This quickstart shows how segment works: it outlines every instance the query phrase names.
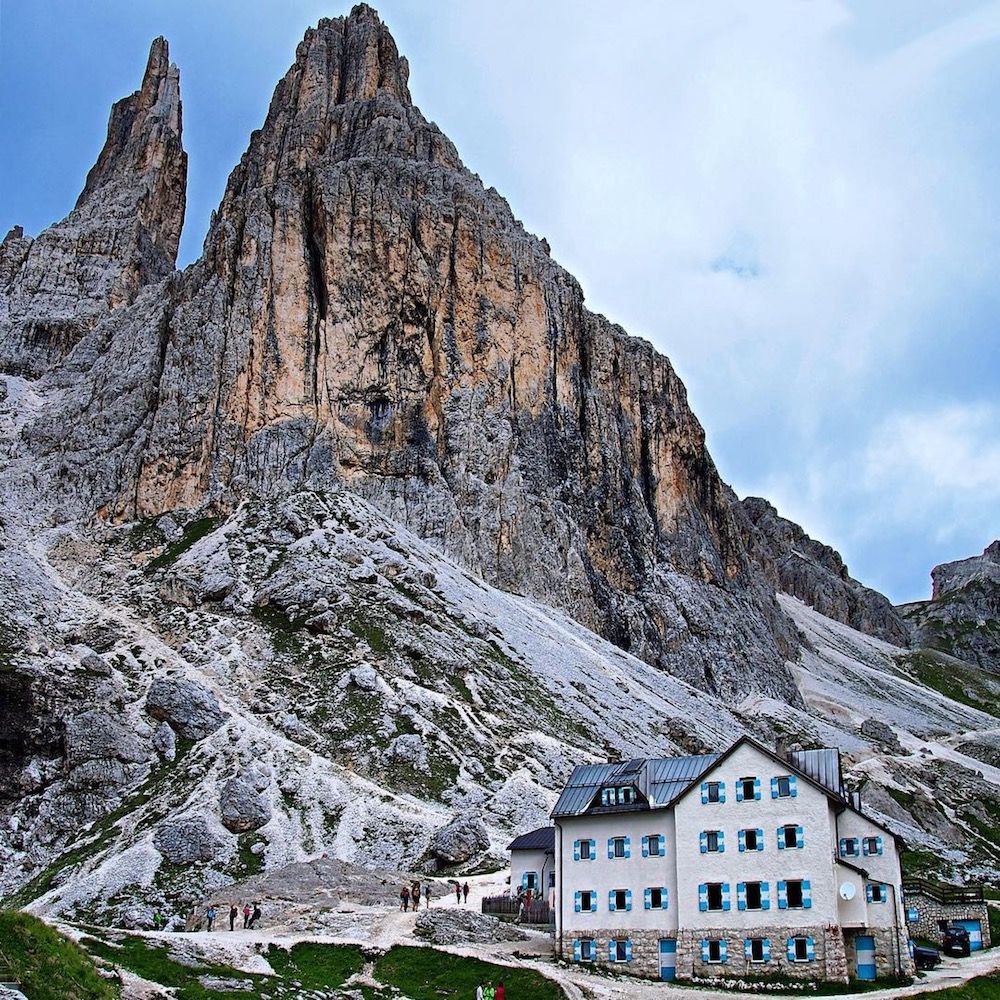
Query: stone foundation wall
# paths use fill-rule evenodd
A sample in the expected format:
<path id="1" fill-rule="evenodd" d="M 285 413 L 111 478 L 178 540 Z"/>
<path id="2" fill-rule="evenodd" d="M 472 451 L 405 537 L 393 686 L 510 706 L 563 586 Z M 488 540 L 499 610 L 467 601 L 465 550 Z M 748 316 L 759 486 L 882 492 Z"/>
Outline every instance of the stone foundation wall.
<path id="1" fill-rule="evenodd" d="M 848 932 L 845 936 L 845 951 L 848 974 L 852 979 L 856 977 L 856 961 L 855 938 L 859 935 L 872 936 L 875 942 L 875 956 L 876 974 L 878 978 L 888 978 L 900 975 L 912 977 L 916 971 L 908 947 L 908 938 L 905 928 L 891 928 L 862 928 Z"/>
<path id="2" fill-rule="evenodd" d="M 843 936 L 839 925 L 827 926 L 781 926 L 761 928 L 750 931 L 735 931 L 731 928 L 680 931 L 677 936 L 677 975 L 679 979 L 702 978 L 721 976 L 765 976 L 777 974 L 806 979 L 821 979 L 846 983 L 848 978 Z M 748 963 L 744 956 L 744 939 L 749 936 L 769 938 L 771 948 L 771 961 L 764 963 Z M 813 937 L 815 955 L 814 960 L 805 962 L 790 962 L 787 957 L 787 939 L 799 936 Z M 707 963 L 702 960 L 701 945 L 702 938 L 720 938 L 727 942 L 727 961 L 723 963 Z"/>
<path id="3" fill-rule="evenodd" d="M 905 892 L 905 908 L 916 907 L 919 918 L 917 922 L 908 924 L 910 936 L 924 938 L 941 945 L 943 937 L 939 922 L 950 922 L 962 920 L 979 920 L 982 928 L 984 947 L 989 947 L 991 943 L 987 904 L 985 901 L 956 904 L 941 903 L 921 893 L 909 891 Z"/>
<path id="4" fill-rule="evenodd" d="M 675 938 L 676 932 L 672 930 L 645 930 L 610 928 L 601 928 L 585 931 L 575 931 L 564 934 L 563 941 L 563 958 L 569 961 L 573 960 L 573 941 L 579 938 L 591 938 L 596 942 L 597 958 L 592 964 L 612 968 L 616 968 L 634 975 L 659 979 L 660 972 L 659 959 L 659 940 L 667 938 Z M 608 961 L 608 942 L 613 939 L 629 939 L 632 943 L 632 961 L 627 963 L 613 962 Z"/>

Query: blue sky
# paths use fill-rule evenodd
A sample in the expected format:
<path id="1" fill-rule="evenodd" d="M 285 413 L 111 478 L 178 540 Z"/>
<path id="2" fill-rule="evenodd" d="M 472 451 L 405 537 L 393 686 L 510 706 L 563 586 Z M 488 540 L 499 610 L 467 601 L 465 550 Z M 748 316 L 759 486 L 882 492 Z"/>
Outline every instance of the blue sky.
<path id="1" fill-rule="evenodd" d="M 924 597 L 934 563 L 977 553 L 1000 532 L 1000 169 L 1000 3 L 925 0 L 693 3 L 491 0 L 386 0 L 377 6 L 410 61 L 414 101 L 453 138 L 468 165 L 503 193 L 528 228 L 549 239 L 555 257 L 581 280 L 590 306 L 656 344 L 683 376 L 721 472 L 740 494 L 759 494 L 842 553 L 854 575 L 899 601 Z M 181 248 L 182 264 L 197 258 L 211 212 L 306 27 L 351 5 L 307 0 L 171 0 L 0 0 L 0 231 L 19 223 L 32 234 L 69 211 L 104 138 L 110 104 L 137 87 L 151 38 L 164 33 L 181 71 L 185 144 L 190 160 L 188 215 Z"/>

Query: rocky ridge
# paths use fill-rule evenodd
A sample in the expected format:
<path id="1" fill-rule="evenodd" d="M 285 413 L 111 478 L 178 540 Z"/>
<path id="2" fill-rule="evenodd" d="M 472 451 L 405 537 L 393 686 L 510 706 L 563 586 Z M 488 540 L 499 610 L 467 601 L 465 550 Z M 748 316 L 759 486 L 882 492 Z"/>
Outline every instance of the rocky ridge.
<path id="1" fill-rule="evenodd" d="M 954 822 L 901 809 L 892 791 L 923 803 L 933 767 L 958 767 L 987 804 L 1000 777 L 986 758 L 997 691 L 972 676 L 956 702 L 933 662 L 913 661 L 889 603 L 850 579 L 840 558 L 758 501 L 739 503 L 719 478 L 681 384 L 666 359 L 584 307 L 581 289 L 409 101 L 408 66 L 374 11 L 364 6 L 309 30 L 227 187 L 199 260 L 181 274 L 170 271 L 184 207 L 177 73 L 156 41 L 141 91 L 115 106 L 108 141 L 75 211 L 115 226 L 98 207 L 130 204 L 122 254 L 83 267 L 151 277 L 124 298 L 85 294 L 77 308 L 43 285 L 27 302 L 25 275 L 0 289 L 0 315 L 81 316 L 64 346 L 32 345 L 9 322 L 0 341 L 0 506 L 5 539 L 0 558 L 0 890 L 47 911 L 106 920 L 144 904 L 185 905 L 218 885 L 324 855 L 377 867 L 388 842 L 416 865 L 496 865 L 511 834 L 541 823 L 561 779 L 577 760 L 706 751 L 745 731 L 803 746 L 839 745 L 884 793 L 880 815 L 974 874 L 1000 865 L 984 834 L 992 815 L 949 800 Z M 30 243 L 42 268 L 50 235 L 73 215 Z M 84 258 L 52 252 L 54 274 Z M 774 591 L 802 596 L 829 619 Z"/>

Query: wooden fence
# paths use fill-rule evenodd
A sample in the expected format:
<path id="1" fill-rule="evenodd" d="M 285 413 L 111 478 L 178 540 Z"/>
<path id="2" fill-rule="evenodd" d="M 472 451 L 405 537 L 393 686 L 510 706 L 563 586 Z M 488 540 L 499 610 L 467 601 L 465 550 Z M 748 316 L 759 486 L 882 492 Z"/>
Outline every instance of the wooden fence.
<path id="1" fill-rule="evenodd" d="M 483 913 L 510 919 L 516 918 L 521 908 L 521 901 L 508 895 L 484 897 L 481 908 Z M 547 902 L 542 900 L 533 900 L 530 907 L 525 907 L 521 919 L 522 924 L 547 925 L 554 923 L 554 912 Z"/>

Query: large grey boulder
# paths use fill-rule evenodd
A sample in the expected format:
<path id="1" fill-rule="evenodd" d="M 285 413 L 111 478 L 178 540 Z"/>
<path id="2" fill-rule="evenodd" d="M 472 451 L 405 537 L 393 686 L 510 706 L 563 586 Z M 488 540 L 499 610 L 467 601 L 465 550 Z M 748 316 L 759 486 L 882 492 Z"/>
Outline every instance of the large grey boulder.
<path id="1" fill-rule="evenodd" d="M 93 708 L 67 719 L 65 726 L 65 751 L 67 762 L 72 766 L 94 760 L 116 760 L 126 762 L 139 762 L 144 756 L 135 733 L 115 717 L 100 709 Z"/>
<path id="2" fill-rule="evenodd" d="M 224 845 L 212 832 L 205 817 L 198 815 L 187 815 L 163 821 L 157 828 L 153 842 L 157 850 L 170 862 L 176 864 L 185 864 L 215 860 L 224 853 Z"/>
<path id="3" fill-rule="evenodd" d="M 202 739 L 221 727 L 227 717 L 222 711 L 214 694 L 201 684 L 189 679 L 177 679 L 161 678 L 153 682 L 147 695 L 146 710 L 153 718 L 168 722 L 179 736 L 191 739 Z"/>
<path id="4" fill-rule="evenodd" d="M 272 810 L 270 799 L 264 794 L 269 784 L 267 777 L 260 772 L 249 771 L 232 778 L 223 786 L 220 796 L 220 806 L 223 825 L 232 832 L 241 833 L 259 829 L 271 820 Z"/>
<path id="5" fill-rule="evenodd" d="M 436 945 L 453 945 L 469 943 L 489 943 L 526 940 L 528 935 L 515 926 L 501 921 L 495 917 L 481 914 L 473 910 L 461 908 L 443 908 L 436 909 L 432 908 L 419 913 L 415 920 L 414 935 Z"/>
<path id="6" fill-rule="evenodd" d="M 490 842 L 488 832 L 481 818 L 474 814 L 461 814 L 456 816 L 446 825 L 440 828 L 432 835 L 428 848 L 429 853 L 444 865 L 462 864 L 479 855 L 488 849 Z"/>

